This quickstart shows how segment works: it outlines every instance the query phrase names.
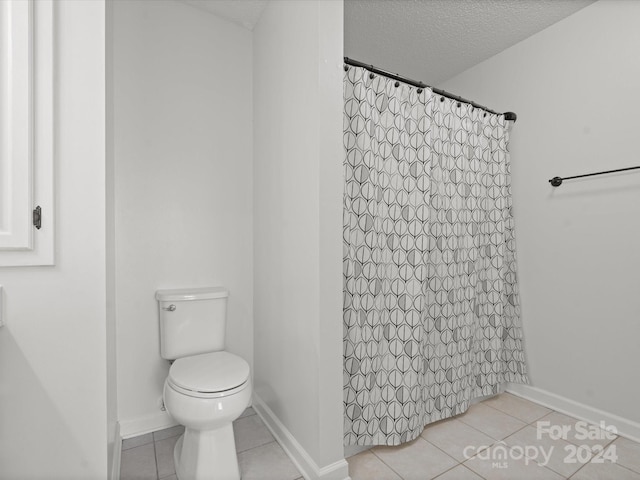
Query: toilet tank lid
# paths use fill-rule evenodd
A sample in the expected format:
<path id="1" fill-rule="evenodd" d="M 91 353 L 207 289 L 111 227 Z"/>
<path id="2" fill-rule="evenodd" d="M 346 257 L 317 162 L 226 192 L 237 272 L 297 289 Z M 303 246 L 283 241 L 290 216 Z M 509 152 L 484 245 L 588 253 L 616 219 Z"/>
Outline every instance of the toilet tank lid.
<path id="1" fill-rule="evenodd" d="M 223 287 L 201 287 L 199 288 L 165 289 L 156 291 L 156 299 L 160 301 L 179 301 L 202 300 L 228 297 L 229 291 Z"/>

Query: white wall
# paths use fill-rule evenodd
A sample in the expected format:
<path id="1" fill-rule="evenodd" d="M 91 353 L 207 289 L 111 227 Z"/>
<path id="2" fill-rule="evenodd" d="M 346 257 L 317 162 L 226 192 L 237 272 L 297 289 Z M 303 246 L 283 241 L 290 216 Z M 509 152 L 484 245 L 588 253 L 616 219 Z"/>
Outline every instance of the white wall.
<path id="1" fill-rule="evenodd" d="M 342 234 L 342 63 L 342 1 L 270 1 L 254 30 L 254 308 L 255 326 L 254 365 L 255 393 L 320 468 L 342 459 Z"/>
<path id="2" fill-rule="evenodd" d="M 105 152 L 106 157 L 105 180 L 105 193 L 106 207 L 105 216 L 106 238 L 106 322 L 107 392 L 108 464 L 108 479 L 114 478 L 114 469 L 119 469 L 121 449 L 121 438 L 118 421 L 117 376 L 116 283 L 115 230 L 115 165 L 113 148 L 114 140 L 113 63 L 113 13 L 114 2 L 105 2 L 105 63 L 106 75 L 105 94 L 106 98 L 105 113 L 105 133 L 106 137 Z"/>
<path id="3" fill-rule="evenodd" d="M 161 428 L 163 419 L 158 405 L 169 364 L 160 357 L 158 313 L 154 294 L 157 289 L 214 285 L 229 287 L 227 348 L 251 363 L 253 354 L 252 307 L 252 99 L 251 32 L 193 7 L 172 1 L 135 2 L 114 2 L 114 132 L 116 227 L 116 281 L 118 341 L 118 406 L 123 435 L 140 433 L 139 428 Z"/>
<path id="4" fill-rule="evenodd" d="M 640 174 L 636 172 L 569 181 L 556 189 L 550 186 L 547 179 L 636 165 L 640 163 L 637 145 L 640 73 L 638 50 L 640 43 L 640 1 L 599 1 L 441 85 L 446 89 L 502 111 L 513 110 L 519 115 L 511 136 L 514 209 L 525 341 L 533 384 L 544 390 L 636 422 L 640 421 L 638 372 L 638 353 L 640 349 L 640 247 Z"/>
<path id="5" fill-rule="evenodd" d="M 105 291 L 105 9 L 103 1 L 56 1 L 56 17 L 57 98 L 56 107 L 56 265 L 51 267 L 0 268 L 0 282 L 5 288 L 6 327 L 0 328 L 0 479 L 104 479 L 107 475 L 107 373 Z"/>

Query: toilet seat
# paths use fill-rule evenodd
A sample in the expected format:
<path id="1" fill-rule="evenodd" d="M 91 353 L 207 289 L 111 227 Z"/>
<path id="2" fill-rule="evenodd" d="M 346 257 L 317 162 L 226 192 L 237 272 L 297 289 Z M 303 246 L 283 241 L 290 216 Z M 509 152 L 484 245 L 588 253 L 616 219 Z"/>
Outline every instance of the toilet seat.
<path id="1" fill-rule="evenodd" d="M 202 398 L 214 398 L 232 395 L 241 391 L 248 385 L 250 369 L 248 364 L 244 359 L 228 352 L 220 351 L 181 358 L 175 361 L 170 369 L 167 382 L 173 389 L 186 395 Z"/>
<path id="2" fill-rule="evenodd" d="M 180 393 L 191 397 L 205 399 L 209 399 L 227 397 L 234 395 L 241 392 L 249 385 L 248 381 L 237 387 L 232 389 L 220 392 L 200 392 L 187 389 L 181 387 L 176 385 L 169 380 L 168 378 L 166 382 L 170 388 Z"/>

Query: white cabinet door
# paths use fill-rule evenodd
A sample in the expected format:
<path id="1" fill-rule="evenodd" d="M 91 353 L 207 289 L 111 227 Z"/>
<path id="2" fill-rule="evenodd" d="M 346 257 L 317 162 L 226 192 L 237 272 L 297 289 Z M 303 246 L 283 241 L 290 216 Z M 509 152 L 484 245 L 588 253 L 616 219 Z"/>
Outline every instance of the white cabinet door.
<path id="1" fill-rule="evenodd" d="M 53 4 L 51 0 L 0 0 L 0 266 L 35 265 L 53 265 L 53 34 Z M 44 219 L 40 229 L 34 226 L 33 211 L 39 205 Z"/>

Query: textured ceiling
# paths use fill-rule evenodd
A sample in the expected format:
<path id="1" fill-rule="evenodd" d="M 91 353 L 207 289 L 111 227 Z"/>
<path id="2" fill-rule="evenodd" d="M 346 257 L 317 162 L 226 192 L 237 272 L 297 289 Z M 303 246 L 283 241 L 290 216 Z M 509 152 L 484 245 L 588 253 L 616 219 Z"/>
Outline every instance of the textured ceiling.
<path id="1" fill-rule="evenodd" d="M 344 0 L 344 55 L 434 86 L 446 80 L 568 16 L 593 2 L 595 0 Z M 232 21 L 250 30 L 254 28 L 269 0 L 178 0 Z"/>
<path id="2" fill-rule="evenodd" d="M 345 56 L 434 86 L 536 33 L 592 3 L 594 0 L 344 0 Z"/>
<path id="3" fill-rule="evenodd" d="M 209 12 L 238 24 L 252 31 L 254 27 L 267 4 L 267 0 L 178 0 L 185 3 Z"/>

